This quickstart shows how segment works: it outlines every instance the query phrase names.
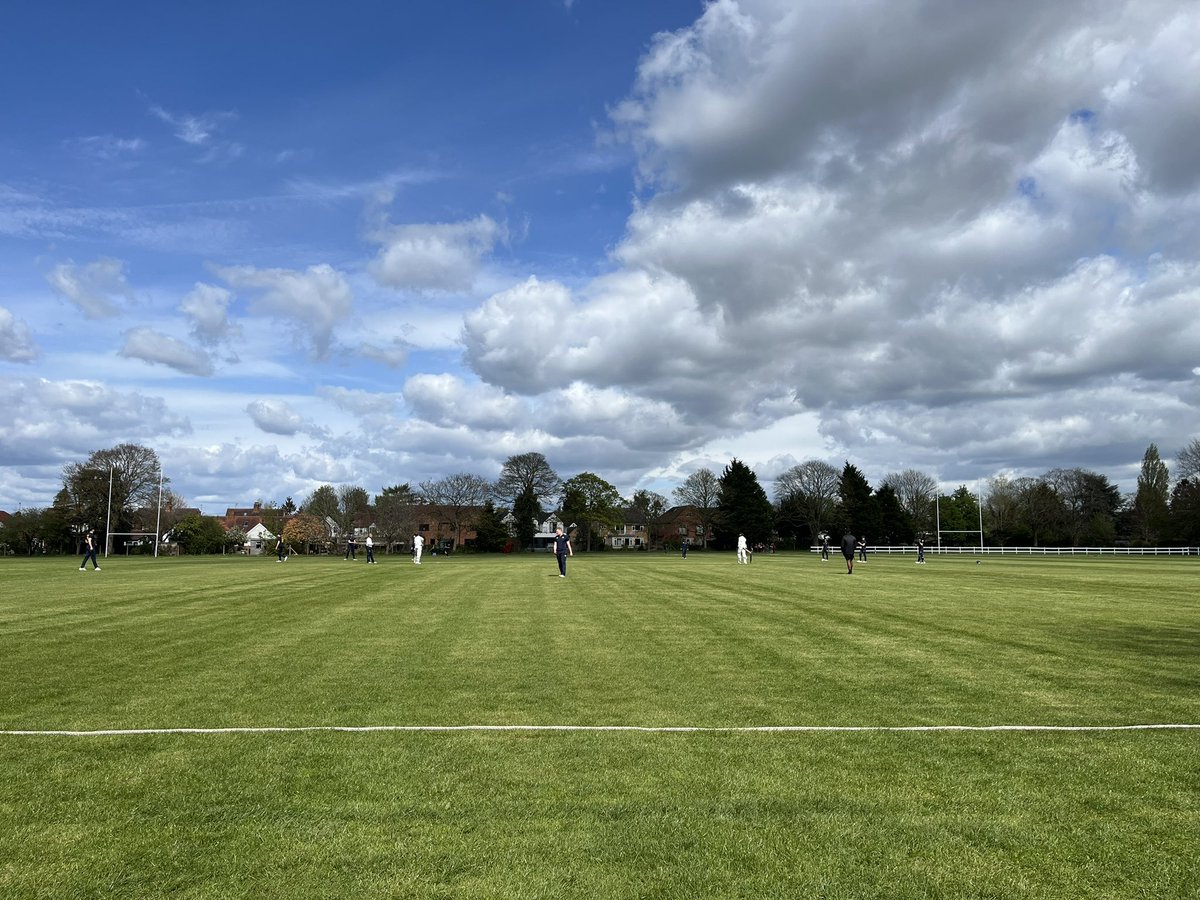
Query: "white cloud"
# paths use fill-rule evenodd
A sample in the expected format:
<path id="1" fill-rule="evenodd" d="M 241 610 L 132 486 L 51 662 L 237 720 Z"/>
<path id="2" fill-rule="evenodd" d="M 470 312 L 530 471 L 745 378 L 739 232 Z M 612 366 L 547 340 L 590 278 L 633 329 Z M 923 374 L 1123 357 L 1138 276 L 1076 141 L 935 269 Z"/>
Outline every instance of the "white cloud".
<path id="1" fill-rule="evenodd" d="M 138 359 L 151 363 L 164 365 L 186 374 L 201 376 L 213 375 L 213 363 L 208 354 L 201 349 L 192 347 L 179 340 L 146 327 L 139 327 L 128 331 L 120 354 L 125 357 Z"/>
<path id="2" fill-rule="evenodd" d="M 82 155 L 106 161 L 138 156 L 147 148 L 147 142 L 140 138 L 120 138 L 110 134 L 106 135 L 97 135 L 74 139 L 66 142 L 66 146 Z"/>
<path id="3" fill-rule="evenodd" d="M 395 288 L 419 291 L 466 291 L 472 287 L 483 259 L 497 242 L 506 239 L 505 229 L 485 214 L 471 220 L 454 223 L 402 225 L 383 225 L 372 231 L 371 239 L 383 247 L 369 269 L 380 284 Z"/>
<path id="4" fill-rule="evenodd" d="M 622 270 L 579 288 L 533 279 L 495 294 L 464 319 L 465 360 L 486 383 L 544 400 L 572 384 L 581 417 L 604 423 L 609 405 L 637 397 L 681 446 L 723 447 L 735 435 L 745 454 L 768 463 L 791 452 L 767 426 L 795 417 L 821 432 L 790 438 L 848 454 L 868 447 L 887 472 L 881 455 L 954 465 L 938 445 L 898 426 L 907 418 L 928 425 L 950 409 L 967 428 L 939 432 L 947 447 L 969 447 L 978 467 L 1046 456 L 1037 440 L 1010 442 L 1018 410 L 1048 409 L 1032 427 L 1056 453 L 1068 453 L 1069 441 L 1053 438 L 1069 409 L 1076 434 L 1106 435 L 1117 403 L 1177 391 L 1195 365 L 1200 336 L 1196 319 L 1200 198 L 1161 144 L 1162 125 L 1130 111 L 1147 102 L 1138 79 L 1152 69 L 1167 99 L 1160 118 L 1196 122 L 1200 59 L 1192 50 L 1200 14 L 1152 4 L 1079 5 L 937 9 L 931 4 L 795 4 L 786 0 L 715 0 L 693 26 L 655 37 L 629 98 L 612 109 L 615 127 L 638 147 L 644 181 L 658 190 L 635 208 L 614 258 Z M 1140 423 L 1142 441 L 1186 438 L 1186 426 L 1164 419 Z M 988 417 L 1004 423 L 994 445 L 972 440 Z M 541 421 L 559 438 L 575 432 L 579 422 L 548 416 Z M 615 420 L 611 432 L 638 443 L 634 416 Z M 1113 457 L 1130 451 L 1125 437 L 1097 438 Z M 862 21 L 888 20 L 886 42 Z"/>
<path id="5" fill-rule="evenodd" d="M 462 379 L 448 374 L 420 374 L 410 378 L 404 383 L 403 396 L 410 409 L 421 419 L 440 426 L 453 427 L 462 426 L 475 429 L 492 430 L 518 430 L 530 424 L 530 413 L 521 400 L 487 384 L 469 384 Z"/>
<path id="6" fill-rule="evenodd" d="M 540 450 L 566 475 L 588 468 L 624 487 L 742 458 L 767 479 L 797 459 L 853 460 L 873 478 L 913 465 L 950 482 L 1075 464 L 1126 472 L 1152 439 L 1167 453 L 1189 441 L 1199 420 L 1200 182 L 1193 137 L 1200 125 L 1200 10 L 1171 0 L 987 4 L 718 0 L 697 6 L 695 23 L 652 39 L 593 154 L 579 152 L 570 138 L 531 142 L 524 172 L 483 171 L 471 153 L 428 153 L 446 169 L 400 168 L 372 178 L 368 162 L 342 169 L 319 136 L 279 131 L 276 146 L 244 151 L 225 139 L 226 115 L 153 111 L 182 144 L 105 136 L 66 142 L 68 153 L 93 157 L 65 182 L 47 169 L 0 191 L 0 235 L 11 236 L 6 275 L 35 243 L 55 255 L 90 247 L 143 248 L 163 255 L 137 257 L 139 320 L 55 329 L 67 304 L 45 304 L 46 288 L 13 285 L 0 318 L 0 360 L 23 362 L 40 348 L 55 371 L 103 373 L 103 380 L 53 391 L 32 379 L 3 385 L 20 402 L 0 410 L 0 456 L 58 461 L 139 435 L 170 451 L 168 464 L 204 498 L 300 497 L 322 480 L 377 487 L 469 469 L 493 476 L 507 454 Z M 131 257 L 57 266 L 46 278 L 56 293 L 93 320 L 128 312 L 135 298 L 124 276 Z M 623 234 L 609 230 L 618 209 L 597 201 L 597 178 L 561 183 L 633 158 L 638 180 Z M 280 147 L 313 147 L 281 195 L 237 196 L 237 184 L 279 179 Z M 202 160 L 243 156 L 219 184 L 177 164 L 180 150 Z M 176 371 L 204 372 L 206 352 L 244 359 L 227 379 L 179 379 Z M 185 259 L 218 261 L 221 287 L 169 272 Z M 121 170 L 130 180 L 90 194 L 84 179 Z M 406 189 L 404 225 L 386 216 L 394 193 Z M 179 439 L 188 422 L 203 421 L 203 447 Z"/>
<path id="7" fill-rule="evenodd" d="M 352 292 L 343 275 L 328 264 L 317 264 L 303 271 L 276 269 L 261 269 L 245 266 L 218 268 L 218 275 L 235 288 L 262 291 L 260 297 L 252 306 L 252 311 L 295 322 L 310 343 L 313 357 L 322 361 L 328 356 L 336 324 L 350 314 L 353 304 Z"/>
<path id="8" fill-rule="evenodd" d="M 301 431 L 304 426 L 304 420 L 285 402 L 278 400 L 258 400 L 247 404 L 246 411 L 257 427 L 266 433 L 288 436 L 294 435 Z"/>
<path id="9" fill-rule="evenodd" d="M 59 264 L 47 275 L 47 279 L 53 289 L 78 307 L 89 319 L 98 319 L 117 315 L 122 310 L 117 299 L 133 300 L 133 293 L 126 281 L 123 262 L 112 258 L 102 258 L 80 267 L 71 262 Z"/>
<path id="10" fill-rule="evenodd" d="M 190 328 L 195 338 L 208 345 L 215 345 L 237 334 L 239 329 L 230 322 L 228 313 L 232 297 L 231 292 L 218 286 L 197 282 L 194 288 L 182 300 L 179 308 L 191 322 Z"/>
<path id="11" fill-rule="evenodd" d="M 39 378 L 19 379 L 0 379 L 0 389 L 7 397 L 20 397 L 22 402 L 0 405 L 0 456 L 10 465 L 42 463 L 48 460 L 71 460 L 117 442 L 112 435 L 121 435 L 124 440 L 140 441 L 187 434 L 192 429 L 188 420 L 172 411 L 161 398 L 147 396 L 137 392 L 110 388 L 97 382 L 76 380 L 54 381 Z"/>
<path id="12" fill-rule="evenodd" d="M 394 415 L 398 395 L 380 392 L 375 392 L 359 389 L 349 389 L 341 387 L 319 386 L 316 391 L 317 396 L 327 400 L 340 409 L 364 418 L 379 417 L 388 417 Z"/>
<path id="13" fill-rule="evenodd" d="M 38 357 L 39 351 L 26 324 L 15 316 L 6 308 L 0 306 L 0 359 L 16 362 L 31 362 Z"/>
<path id="14" fill-rule="evenodd" d="M 222 121 L 231 117 L 231 113 L 210 113 L 197 115 L 174 113 L 154 104 L 149 110 L 152 114 L 171 128 L 176 138 L 187 144 L 198 147 L 208 144 Z"/>

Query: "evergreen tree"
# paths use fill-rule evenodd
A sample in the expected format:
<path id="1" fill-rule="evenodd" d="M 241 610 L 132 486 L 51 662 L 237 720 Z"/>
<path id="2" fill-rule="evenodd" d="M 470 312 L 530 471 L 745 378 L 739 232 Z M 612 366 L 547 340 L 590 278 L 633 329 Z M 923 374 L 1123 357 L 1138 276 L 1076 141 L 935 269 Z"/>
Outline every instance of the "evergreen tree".
<path id="1" fill-rule="evenodd" d="M 878 530 L 874 517 L 871 502 L 871 486 L 861 471 L 855 466 L 847 461 L 844 466 L 839 485 L 841 524 L 844 529 L 858 536 L 874 536 Z"/>
<path id="2" fill-rule="evenodd" d="M 476 536 L 475 549 L 481 552 L 499 552 L 503 550 L 509 539 L 508 531 L 503 520 L 503 511 L 497 510 L 492 500 L 488 499 L 484 503 L 475 525 Z"/>
<path id="3" fill-rule="evenodd" d="M 720 486 L 717 520 L 717 539 L 720 546 L 728 548 L 736 545 L 738 534 L 744 534 L 750 544 L 768 543 L 772 540 L 774 521 L 774 511 L 765 491 L 759 483 L 757 477 L 749 467 L 735 458 L 724 470 L 719 480 Z"/>
<path id="4" fill-rule="evenodd" d="M 1148 545 L 1156 545 L 1167 537 L 1169 513 L 1169 475 L 1167 467 L 1162 461 L 1155 443 L 1151 443 L 1145 452 L 1138 480 L 1133 510 L 1134 527 L 1138 539 Z"/>
<path id="5" fill-rule="evenodd" d="M 512 510 L 515 521 L 514 529 L 519 546 L 523 549 L 528 549 L 532 548 L 538 525 L 541 521 L 544 514 L 533 486 L 520 492 L 515 498 Z"/>
<path id="6" fill-rule="evenodd" d="M 902 505 L 895 491 L 888 485 L 884 483 L 872 497 L 872 515 L 875 532 L 872 536 L 873 542 L 885 544 L 900 544 L 911 543 L 916 535 L 911 518 Z"/>

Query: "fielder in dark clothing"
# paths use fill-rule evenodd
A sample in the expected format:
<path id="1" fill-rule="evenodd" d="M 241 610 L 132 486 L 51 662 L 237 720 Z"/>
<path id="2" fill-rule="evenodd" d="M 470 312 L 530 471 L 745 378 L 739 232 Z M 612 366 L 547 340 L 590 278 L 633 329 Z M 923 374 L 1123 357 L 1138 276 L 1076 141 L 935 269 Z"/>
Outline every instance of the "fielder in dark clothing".
<path id="1" fill-rule="evenodd" d="M 566 560 L 568 556 L 573 556 L 573 551 L 568 537 L 564 534 L 562 528 L 557 528 L 554 540 L 554 548 L 560 572 L 559 577 L 566 577 Z"/>
<path id="2" fill-rule="evenodd" d="M 841 543 L 841 550 L 846 562 L 848 571 L 847 574 L 852 574 L 856 547 L 856 540 L 854 534 L 846 533 L 843 537 Z"/>
<path id="3" fill-rule="evenodd" d="M 97 563 L 97 548 L 94 533 L 90 532 L 86 535 L 85 542 L 85 554 L 79 570 L 84 571 L 88 560 L 90 559 L 93 565 L 94 571 L 100 571 L 101 567 Z"/>

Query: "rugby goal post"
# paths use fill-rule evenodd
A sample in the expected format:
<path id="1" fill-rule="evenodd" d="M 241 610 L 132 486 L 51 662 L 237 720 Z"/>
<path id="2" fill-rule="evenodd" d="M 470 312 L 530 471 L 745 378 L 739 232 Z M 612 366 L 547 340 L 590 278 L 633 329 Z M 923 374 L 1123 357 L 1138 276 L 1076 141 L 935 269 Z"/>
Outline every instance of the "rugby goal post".
<path id="1" fill-rule="evenodd" d="M 984 545 L 983 538 L 982 515 L 982 504 L 981 495 L 976 494 L 975 498 L 977 502 L 978 518 L 978 530 L 943 530 L 940 526 L 940 491 L 935 497 L 935 513 L 937 541 L 937 548 L 940 549 L 942 545 L 941 534 L 976 534 L 978 538 L 978 546 L 982 549 Z"/>
<path id="2" fill-rule="evenodd" d="M 154 543 L 154 556 L 158 557 L 158 548 L 159 540 L 157 532 L 107 532 L 106 537 L 106 546 L 105 555 L 106 559 L 110 555 L 108 549 L 110 545 L 110 538 L 118 536 L 123 537 L 149 537 L 153 539 Z"/>
<path id="3" fill-rule="evenodd" d="M 163 476 L 161 462 L 159 468 L 158 492 L 156 516 L 156 532 L 111 532 L 111 523 L 113 480 L 113 467 L 109 466 L 109 486 L 104 555 L 106 559 L 110 556 L 111 536 L 153 536 L 154 558 L 158 558 L 160 542 Z"/>

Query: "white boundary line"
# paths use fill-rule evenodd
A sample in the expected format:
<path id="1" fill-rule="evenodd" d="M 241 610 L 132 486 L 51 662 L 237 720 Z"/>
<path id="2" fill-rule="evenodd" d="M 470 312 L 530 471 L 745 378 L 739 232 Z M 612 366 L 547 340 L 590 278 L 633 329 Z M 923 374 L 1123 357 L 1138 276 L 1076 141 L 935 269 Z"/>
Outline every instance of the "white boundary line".
<path id="1" fill-rule="evenodd" d="M 80 730 L 0 730 L 0 736 L 27 737 L 95 737 L 116 736 L 258 734 L 330 732 L 361 733 L 375 732 L 426 733 L 449 732 L 624 732 L 647 733 L 820 733 L 843 732 L 1091 732 L 1158 730 L 1200 730 L 1200 724 L 1154 724 L 1066 726 L 1019 724 L 981 725 L 845 726 L 799 725 L 795 726 L 640 726 L 618 725 L 548 725 L 515 724 L 511 725 L 417 725 L 327 726 L 194 727 Z"/>

